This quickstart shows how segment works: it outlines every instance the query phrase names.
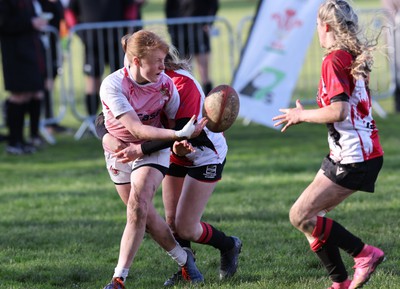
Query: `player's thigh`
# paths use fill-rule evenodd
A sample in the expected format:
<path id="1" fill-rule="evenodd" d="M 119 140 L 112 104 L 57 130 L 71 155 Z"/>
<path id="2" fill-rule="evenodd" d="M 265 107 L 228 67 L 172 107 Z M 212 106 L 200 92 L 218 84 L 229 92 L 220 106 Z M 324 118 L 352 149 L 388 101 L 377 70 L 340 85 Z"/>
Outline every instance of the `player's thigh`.
<path id="1" fill-rule="evenodd" d="M 162 195 L 165 212 L 165 215 L 167 220 L 170 218 L 175 219 L 176 210 L 179 199 L 181 195 L 182 188 L 184 179 L 184 177 L 179 177 L 168 175 L 166 175 L 162 182 Z"/>
<path id="2" fill-rule="evenodd" d="M 115 184 L 116 189 L 121 199 L 124 203 L 126 205 L 129 199 L 130 192 L 131 186 L 129 183 L 127 184 Z"/>
<path id="3" fill-rule="evenodd" d="M 165 149 L 154 153 L 141 157 L 135 160 L 132 164 L 132 171 L 130 175 L 131 186 L 132 185 L 130 198 L 134 197 L 139 199 L 150 200 L 153 198 L 154 194 L 160 185 L 163 178 L 168 169 L 169 163 L 169 159 L 170 149 Z"/>
<path id="4" fill-rule="evenodd" d="M 325 176 L 322 170 L 319 170 L 317 174 L 312 182 L 303 192 L 297 200 L 293 206 L 291 210 L 291 214 L 296 213 L 299 217 L 303 219 L 307 219 L 311 218 L 315 216 L 321 211 L 335 207 L 354 192 L 354 190 L 348 189 L 334 183 L 329 178 Z"/>
<path id="5" fill-rule="evenodd" d="M 145 165 L 137 168 L 132 171 L 131 176 L 131 194 L 130 198 L 134 197 L 136 198 L 143 199 L 147 201 L 152 200 L 153 196 L 160 185 L 164 176 L 161 171 L 154 167 Z"/>
<path id="6" fill-rule="evenodd" d="M 177 209 L 176 218 L 180 225 L 185 226 L 187 225 L 190 226 L 200 222 L 202 216 L 209 199 L 213 192 L 218 182 L 209 182 L 201 181 L 189 176 L 186 176 Z"/>

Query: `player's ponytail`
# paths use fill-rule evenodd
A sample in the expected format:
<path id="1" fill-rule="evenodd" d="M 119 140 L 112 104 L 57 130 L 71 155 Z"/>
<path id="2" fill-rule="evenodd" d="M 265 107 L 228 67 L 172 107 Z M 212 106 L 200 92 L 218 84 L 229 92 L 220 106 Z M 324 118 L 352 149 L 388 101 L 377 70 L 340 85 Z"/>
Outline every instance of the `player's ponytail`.
<path id="1" fill-rule="evenodd" d="M 362 78 L 367 80 L 373 64 L 373 52 L 377 44 L 376 40 L 371 41 L 365 38 L 365 40 L 361 42 L 360 37 L 363 33 L 362 29 L 359 26 L 357 15 L 347 1 L 343 0 L 328 0 L 319 7 L 318 16 L 321 21 L 328 24 L 334 32 L 336 41 L 332 46 L 327 48 L 326 54 L 339 49 L 346 50 L 353 56 L 354 60 L 351 69 L 352 76 L 357 79 Z"/>

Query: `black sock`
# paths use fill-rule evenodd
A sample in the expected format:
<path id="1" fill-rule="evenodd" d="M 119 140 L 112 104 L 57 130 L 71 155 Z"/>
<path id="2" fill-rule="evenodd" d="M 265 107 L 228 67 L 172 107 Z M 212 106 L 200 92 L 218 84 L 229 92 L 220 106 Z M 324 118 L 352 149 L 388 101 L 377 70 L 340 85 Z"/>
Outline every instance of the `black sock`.
<path id="1" fill-rule="evenodd" d="M 44 115 L 45 119 L 49 119 L 53 118 L 53 111 L 51 97 L 49 90 L 45 89 L 47 90 L 44 90 L 43 107 L 44 111 Z"/>
<path id="2" fill-rule="evenodd" d="M 326 244 L 315 252 L 316 254 L 327 271 L 329 276 L 333 282 L 339 282 L 337 283 L 344 282 L 348 278 L 348 274 L 343 263 L 340 253 L 339 248 L 334 245 Z"/>
<path id="3" fill-rule="evenodd" d="M 32 98 L 27 104 L 27 110 L 29 111 L 30 121 L 30 133 L 31 137 L 39 137 L 39 126 L 40 122 L 41 106 L 41 100 Z"/>
<path id="4" fill-rule="evenodd" d="M 223 253 L 227 251 L 228 251 L 234 247 L 234 240 L 230 237 L 226 236 L 223 232 L 216 229 L 214 227 L 207 223 L 203 222 L 201 222 L 201 224 L 203 228 L 203 233 L 201 237 L 195 242 L 199 243 L 206 244 L 218 249 Z"/>
<path id="5" fill-rule="evenodd" d="M 191 242 L 187 240 L 185 240 L 176 235 L 174 235 L 175 239 L 181 247 L 191 248 Z"/>
<path id="6" fill-rule="evenodd" d="M 87 112 L 89 116 L 93 116 L 97 115 L 97 113 L 100 103 L 100 97 L 98 93 L 93 93 L 89 94 L 86 94 L 85 96 L 85 100 Z"/>
<path id="7" fill-rule="evenodd" d="M 327 243 L 333 244 L 337 246 L 342 249 L 353 257 L 356 257 L 362 250 L 365 244 L 361 240 L 361 239 L 354 235 L 350 232 L 346 230 L 343 226 L 338 223 L 334 221 L 333 222 L 330 235 Z"/>
<path id="8" fill-rule="evenodd" d="M 14 103 L 7 100 L 6 107 L 5 106 L 6 112 L 6 124 L 8 128 L 9 133 L 8 138 L 9 145 L 14 146 L 19 143 L 23 143 L 24 139 L 23 138 L 23 134 L 25 115 L 25 104 Z"/>

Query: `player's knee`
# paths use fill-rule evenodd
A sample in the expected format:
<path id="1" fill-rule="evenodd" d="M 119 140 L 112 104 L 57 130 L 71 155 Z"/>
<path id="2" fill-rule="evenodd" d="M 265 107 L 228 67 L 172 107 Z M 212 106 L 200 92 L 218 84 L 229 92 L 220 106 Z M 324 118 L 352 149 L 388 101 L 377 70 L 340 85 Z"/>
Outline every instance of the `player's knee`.
<path id="1" fill-rule="evenodd" d="M 178 222 L 174 225 L 176 226 L 175 229 L 176 233 L 178 234 L 180 238 L 187 240 L 194 240 L 195 238 L 195 226 L 191 226 L 185 225 L 179 222 Z"/>
<path id="2" fill-rule="evenodd" d="M 133 200 L 130 199 L 128 203 L 127 218 L 127 222 L 128 222 L 136 226 L 146 225 L 147 217 L 147 205 L 148 205 L 146 200 L 142 198 L 136 198 Z"/>
<path id="3" fill-rule="evenodd" d="M 289 214 L 289 219 L 291 224 L 296 228 L 300 230 L 301 230 L 302 226 L 305 221 L 304 215 L 302 215 L 300 211 L 294 206 L 293 206 L 290 211 Z"/>
<path id="4" fill-rule="evenodd" d="M 170 228 L 173 233 L 176 233 L 175 218 L 175 216 L 166 216 L 165 218 L 166 222 Z"/>

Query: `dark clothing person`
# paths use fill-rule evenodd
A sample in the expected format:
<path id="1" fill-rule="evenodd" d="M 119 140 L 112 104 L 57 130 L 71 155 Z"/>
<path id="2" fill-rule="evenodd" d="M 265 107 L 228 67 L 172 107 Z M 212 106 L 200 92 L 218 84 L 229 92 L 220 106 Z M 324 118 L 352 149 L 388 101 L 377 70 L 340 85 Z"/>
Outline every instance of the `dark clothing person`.
<path id="1" fill-rule="evenodd" d="M 85 46 L 85 55 L 84 72 L 87 76 L 85 101 L 88 115 L 96 115 L 99 107 L 99 89 L 102 75 L 106 64 L 110 65 L 110 70 L 114 71 L 123 66 L 123 52 L 119 41 L 125 34 L 134 32 L 139 29 L 133 29 L 129 32 L 128 29 L 116 28 L 110 29 L 102 29 L 99 34 L 96 30 L 89 30 L 78 34 Z M 95 0 L 71 0 L 65 12 L 65 19 L 68 26 L 72 28 L 75 24 L 84 23 L 89 23 L 108 22 L 130 20 L 140 20 L 141 16 L 140 11 L 143 1 L 127 0 L 120 0 L 116 1 L 110 0 L 105 0 L 101 1 Z"/>
<path id="2" fill-rule="evenodd" d="M 209 55 L 211 50 L 210 35 L 210 27 L 212 23 L 208 22 L 205 23 L 169 25 L 168 30 L 171 37 L 172 44 L 177 48 L 182 57 L 189 58 L 194 56 L 199 67 L 200 78 L 203 89 L 206 95 L 212 88 L 212 84 L 209 78 Z M 167 18 L 197 17 L 204 16 L 215 16 L 219 8 L 219 4 L 218 0 L 207 0 L 203 1 L 189 0 L 166 0 L 165 9 L 165 14 Z"/>
<path id="3" fill-rule="evenodd" d="M 3 60 L 4 83 L 6 91 L 21 92 L 42 90 L 44 88 L 45 66 L 45 61 L 43 51 L 43 46 L 40 39 L 40 32 L 33 27 L 31 19 L 37 17 L 31 0 L 0 0 L 0 32 L 1 48 Z"/>
<path id="4" fill-rule="evenodd" d="M 53 96 L 54 82 L 58 73 L 58 69 L 62 66 L 61 57 L 58 45 L 59 37 L 62 37 L 61 32 L 61 25 L 64 21 L 64 7 L 60 0 L 49 0 L 44 2 L 42 7 L 44 12 L 50 13 L 51 17 L 49 21 L 49 26 L 57 30 L 58 32 L 45 33 L 42 37 L 43 38 L 48 55 L 46 57 L 46 67 L 47 75 L 44 94 L 43 105 L 42 103 L 46 128 L 51 132 L 63 132 L 67 131 L 67 128 L 60 125 L 54 117 Z"/>
<path id="5" fill-rule="evenodd" d="M 40 143 L 39 128 L 41 99 L 43 96 L 45 73 L 45 61 L 43 44 L 40 37 L 42 29 L 48 24 L 48 20 L 41 17 L 42 10 L 41 6 L 44 1 L 28 0 L 0 0 L 0 37 L 3 66 L 3 72 L 5 89 L 11 93 L 5 103 L 6 124 L 9 130 L 8 143 L 6 150 L 8 153 L 18 155 L 35 152 L 35 147 L 24 141 L 23 133 L 25 113 L 29 113 L 30 119 L 30 131 L 32 143 Z"/>

